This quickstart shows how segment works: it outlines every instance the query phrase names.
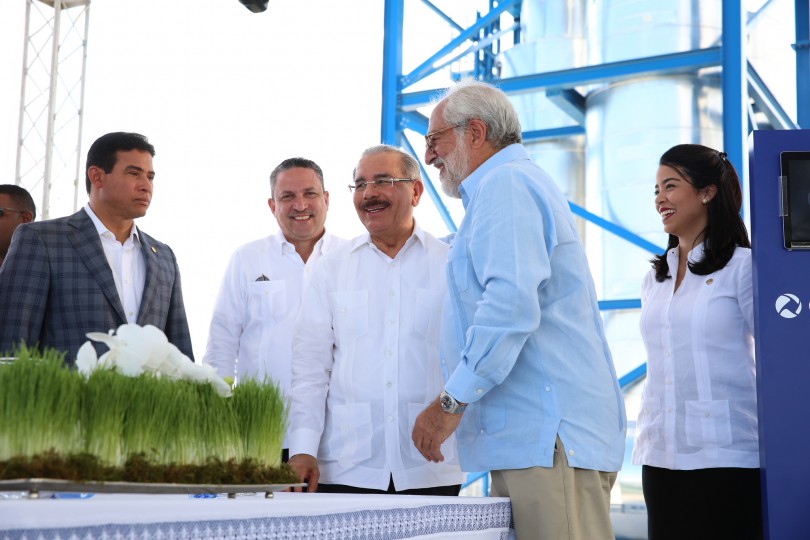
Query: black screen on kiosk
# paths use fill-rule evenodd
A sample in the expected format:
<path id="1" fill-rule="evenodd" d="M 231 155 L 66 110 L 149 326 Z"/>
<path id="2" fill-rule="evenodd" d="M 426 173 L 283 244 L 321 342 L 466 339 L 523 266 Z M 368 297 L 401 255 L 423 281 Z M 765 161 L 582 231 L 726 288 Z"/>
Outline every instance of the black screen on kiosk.
<path id="1" fill-rule="evenodd" d="M 806 152 L 781 152 L 781 173 L 784 178 L 784 188 L 783 195 L 786 199 L 784 206 L 787 212 L 783 219 L 784 244 L 787 249 L 810 249 L 810 151 Z"/>

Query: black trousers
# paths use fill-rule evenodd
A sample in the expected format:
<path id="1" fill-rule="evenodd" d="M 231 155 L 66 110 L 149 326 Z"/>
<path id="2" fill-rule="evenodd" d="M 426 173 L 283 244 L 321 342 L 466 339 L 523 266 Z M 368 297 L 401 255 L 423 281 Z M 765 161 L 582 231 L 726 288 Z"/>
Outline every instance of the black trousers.
<path id="1" fill-rule="evenodd" d="M 348 485 L 332 484 L 326 484 L 318 483 L 317 492 L 322 493 L 340 493 L 363 494 L 387 494 L 410 495 L 437 496 L 457 496 L 460 491 L 461 485 L 438 486 L 429 488 L 424 488 L 396 491 L 393 482 L 391 477 L 387 490 L 381 490 L 362 488 Z"/>
<path id="2" fill-rule="evenodd" d="M 642 469 L 642 483 L 648 518 L 648 540 L 762 540 L 763 534 L 760 483 L 760 470 L 740 468 L 714 468 L 691 470 L 672 470 L 644 465 Z"/>

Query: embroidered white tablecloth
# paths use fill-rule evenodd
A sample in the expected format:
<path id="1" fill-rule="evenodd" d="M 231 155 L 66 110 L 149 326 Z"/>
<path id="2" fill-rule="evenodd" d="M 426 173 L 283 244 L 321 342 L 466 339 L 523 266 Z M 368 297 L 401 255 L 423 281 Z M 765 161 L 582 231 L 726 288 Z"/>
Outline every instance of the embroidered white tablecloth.
<path id="1" fill-rule="evenodd" d="M 507 540 L 512 510 L 507 498 L 443 497 L 277 493 L 273 499 L 265 499 L 263 494 L 240 496 L 234 499 L 223 497 L 209 499 L 193 498 L 186 495 L 120 495 L 98 494 L 88 499 L 0 499 L 0 538 L 27 540 L 53 539 L 68 540 L 113 539 L 163 540 L 184 539 L 354 539 L 468 539 Z"/>

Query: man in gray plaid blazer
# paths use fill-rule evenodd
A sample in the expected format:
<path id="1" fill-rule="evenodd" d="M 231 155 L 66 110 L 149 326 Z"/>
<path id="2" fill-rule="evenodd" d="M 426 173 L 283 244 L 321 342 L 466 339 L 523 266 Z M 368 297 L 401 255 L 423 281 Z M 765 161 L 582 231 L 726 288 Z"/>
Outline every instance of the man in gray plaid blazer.
<path id="1" fill-rule="evenodd" d="M 23 340 L 28 346 L 51 347 L 66 353 L 65 363 L 73 365 L 79 347 L 86 341 L 88 332 L 106 332 L 128 322 L 143 325 L 151 324 L 163 330 L 170 341 L 189 357 L 194 358 L 182 295 L 178 266 L 171 248 L 137 229 L 133 220 L 146 214 L 152 195 L 154 148 L 143 135 L 132 133 L 109 133 L 95 141 L 88 152 L 85 178 L 90 203 L 71 216 L 21 225 L 16 230 L 4 264 L 0 269 L 0 354 L 9 352 Z M 98 347 L 99 353 L 106 351 L 106 345 Z"/>

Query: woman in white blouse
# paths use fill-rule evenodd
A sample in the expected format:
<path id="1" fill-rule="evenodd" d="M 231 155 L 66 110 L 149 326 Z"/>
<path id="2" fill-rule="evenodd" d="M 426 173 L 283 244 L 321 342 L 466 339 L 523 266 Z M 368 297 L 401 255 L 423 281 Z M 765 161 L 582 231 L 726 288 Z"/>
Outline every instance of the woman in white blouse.
<path id="1" fill-rule="evenodd" d="M 673 147 L 661 156 L 655 186 L 655 205 L 669 238 L 666 254 L 656 256 L 642 286 L 642 310 L 640 326 L 648 357 L 647 379 L 637 425 L 633 462 L 642 465 L 643 490 L 647 507 L 649 539 L 762 538 L 753 323 L 752 274 L 750 240 L 739 214 L 742 198 L 738 175 L 724 153 L 700 145 L 685 144 Z"/>

